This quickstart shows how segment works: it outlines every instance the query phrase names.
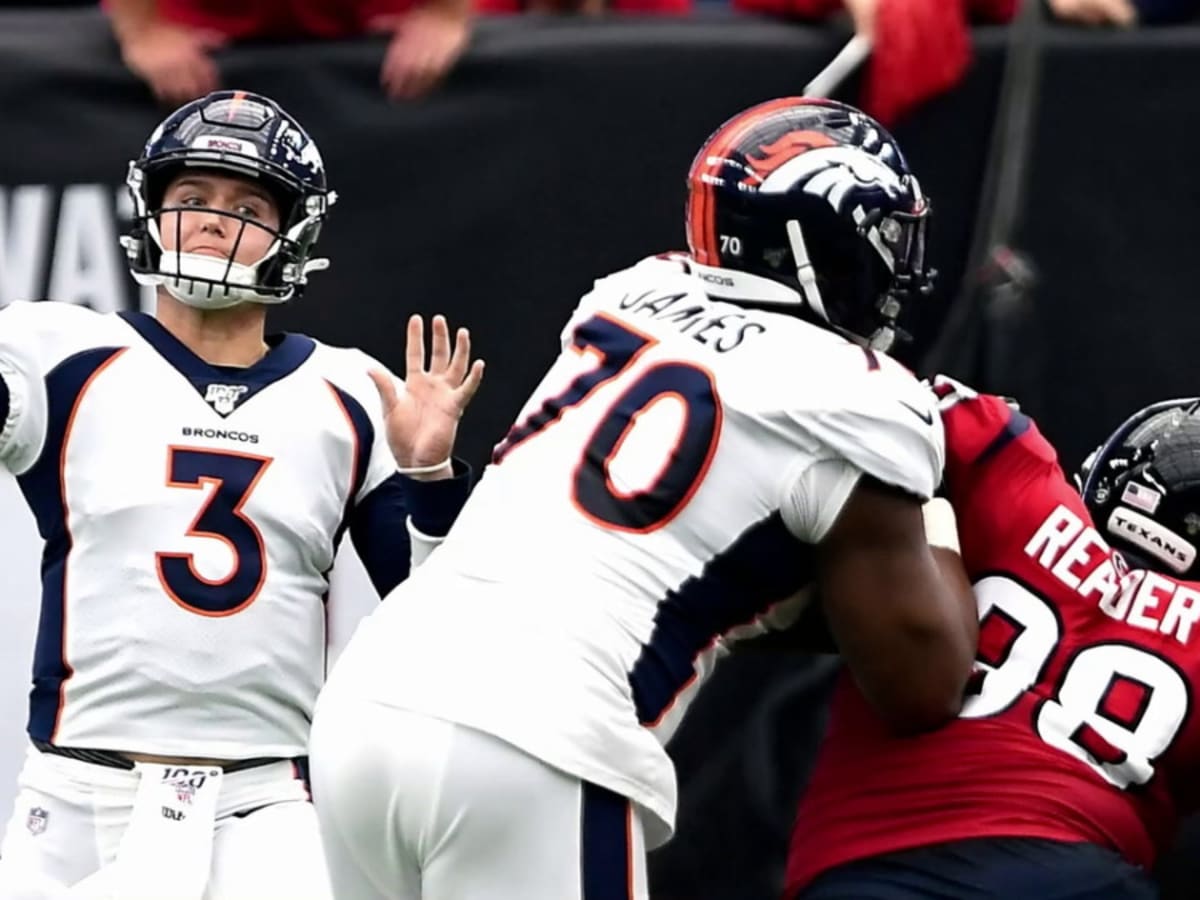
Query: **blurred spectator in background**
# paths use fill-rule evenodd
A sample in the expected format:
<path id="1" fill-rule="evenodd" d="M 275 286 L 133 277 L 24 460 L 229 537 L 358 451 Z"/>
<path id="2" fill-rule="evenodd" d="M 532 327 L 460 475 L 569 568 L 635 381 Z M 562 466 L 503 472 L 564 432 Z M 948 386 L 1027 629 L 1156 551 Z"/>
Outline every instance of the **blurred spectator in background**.
<path id="1" fill-rule="evenodd" d="M 208 52 L 230 41 L 261 39 L 349 38 L 378 31 L 392 35 L 380 73 L 380 83 L 391 99 L 414 98 L 428 92 L 451 68 L 469 40 L 470 0 L 239 0 L 230 3 L 213 0 L 107 0 L 105 5 L 126 66 L 147 83 L 162 103 L 181 104 L 219 88 L 219 73 Z"/>
<path id="2" fill-rule="evenodd" d="M 475 10 L 482 14 L 508 14 L 524 12 L 599 15 L 609 12 L 628 14 L 650 13 L 654 14 L 681 15 L 690 13 L 693 8 L 693 0 L 474 0 Z"/>
<path id="3" fill-rule="evenodd" d="M 1132 0 L 1048 0 L 1048 6 L 1055 17 L 1064 21 L 1092 25 L 1107 25 L 1130 26 L 1137 22 L 1137 11 Z"/>
<path id="4" fill-rule="evenodd" d="M 1200 0 L 1047 0 L 1051 12 L 1061 21 L 1091 25 L 1112 25 L 1128 27 L 1138 24 L 1163 24 L 1181 21 L 1195 17 L 1200 10 Z"/>
<path id="5" fill-rule="evenodd" d="M 862 108 L 889 126 L 919 104 L 953 87 L 962 79 L 970 61 L 968 21 L 1007 23 L 1015 14 L 1019 0 L 731 0 L 736 9 L 807 21 L 824 19 L 844 9 L 852 18 L 856 31 L 872 40 L 873 50 L 864 86 Z"/>

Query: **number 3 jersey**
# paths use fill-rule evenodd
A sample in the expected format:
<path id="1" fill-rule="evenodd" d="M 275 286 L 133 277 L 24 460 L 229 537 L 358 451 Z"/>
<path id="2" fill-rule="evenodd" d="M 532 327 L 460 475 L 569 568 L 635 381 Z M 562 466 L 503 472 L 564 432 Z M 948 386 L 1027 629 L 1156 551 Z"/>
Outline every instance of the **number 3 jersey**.
<path id="1" fill-rule="evenodd" d="M 373 578 L 386 591 L 408 573 L 410 541 L 404 499 L 420 504 L 413 492 L 398 493 L 399 476 L 384 437 L 378 395 L 367 373 L 373 362 L 357 351 L 330 348 L 298 335 L 284 335 L 258 364 L 246 369 L 224 369 L 204 364 L 148 315 L 99 315 L 79 306 L 19 302 L 0 311 L 0 461 L 15 474 L 44 538 L 42 607 L 36 643 L 29 726 L 30 737 L 64 746 L 210 758 L 291 757 L 306 753 L 308 725 L 325 666 L 325 596 L 339 538 L 348 527 Z M 437 535 L 437 525 L 415 523 Z"/>
<path id="2" fill-rule="evenodd" d="M 943 379 L 935 387 L 941 393 L 947 445 L 946 484 L 956 514 L 964 562 L 973 583 L 981 622 L 976 672 L 960 718 L 940 730 L 905 740 L 890 736 L 846 675 L 835 693 L 827 737 L 797 815 L 788 864 L 789 895 L 829 867 L 878 854 L 970 838 L 1022 837 L 1096 843 L 1148 868 L 1175 827 L 1178 805 L 1192 806 L 1200 735 L 1190 702 L 1200 674 L 1200 598 L 1200 587 L 1128 567 L 1097 533 L 1082 500 L 1063 475 L 1053 449 L 1027 417 L 995 396 L 974 395 Z"/>
<path id="3" fill-rule="evenodd" d="M 654 258 L 598 282 L 576 309 L 563 334 L 562 353 L 532 396 L 440 549 L 363 624 L 335 668 L 330 684 L 388 704 L 454 721 L 496 735 L 559 769 L 629 797 L 651 814 L 645 821 L 651 846 L 670 834 L 676 795 L 673 768 L 662 747 L 733 633 L 762 629 L 766 614 L 787 615 L 779 603 L 811 580 L 814 551 L 862 472 L 925 497 L 940 479 L 943 436 L 932 397 L 899 364 L 793 317 L 754 311 L 718 298 L 796 303 L 796 296 L 776 282 L 695 265 L 684 258 Z"/>

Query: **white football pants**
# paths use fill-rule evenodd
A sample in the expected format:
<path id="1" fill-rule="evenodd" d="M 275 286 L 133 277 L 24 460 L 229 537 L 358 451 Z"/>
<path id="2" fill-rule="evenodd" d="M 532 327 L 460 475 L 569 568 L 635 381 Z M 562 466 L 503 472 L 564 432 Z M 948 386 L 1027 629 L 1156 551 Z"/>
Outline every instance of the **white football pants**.
<path id="1" fill-rule="evenodd" d="M 314 798 L 336 900 L 648 900 L 642 827 L 635 806 L 628 799 L 557 770 L 505 742 L 473 729 L 386 706 L 341 692 L 321 696 L 311 733 L 310 758 Z"/>
<path id="2" fill-rule="evenodd" d="M 136 772 L 45 754 L 31 747 L 21 773 L 14 812 L 0 846 L 0 900 L 107 900 L 112 895 L 108 876 L 131 821 L 140 780 Z M 211 840 L 203 851 L 212 854 L 199 878 L 203 900 L 331 900 L 316 817 L 297 766 L 290 762 L 275 762 L 222 775 L 218 792 L 213 798 Z M 172 847 L 173 835 L 167 829 L 155 846 L 158 859 L 152 859 L 155 897 L 166 900 L 193 893 L 184 890 L 181 876 L 195 850 L 184 842 Z M 180 809 L 190 816 L 193 800 L 185 788 Z M 165 803 L 161 815 L 171 826 Z"/>

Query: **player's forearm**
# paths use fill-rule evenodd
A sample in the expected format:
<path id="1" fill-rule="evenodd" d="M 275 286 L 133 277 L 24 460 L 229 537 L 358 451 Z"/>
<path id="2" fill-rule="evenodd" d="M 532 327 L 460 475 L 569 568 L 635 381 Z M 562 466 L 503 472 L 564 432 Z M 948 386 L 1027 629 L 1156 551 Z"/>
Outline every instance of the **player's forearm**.
<path id="1" fill-rule="evenodd" d="M 471 10 L 471 0 L 427 0 L 422 5 L 429 9 L 438 11 L 450 18 L 458 20 L 465 20 L 469 18 Z"/>
<path id="2" fill-rule="evenodd" d="M 953 514 L 946 501 L 916 502 L 914 497 L 878 482 L 863 480 L 857 485 L 818 547 L 818 589 L 832 636 L 864 694 L 884 720 L 897 732 L 916 732 L 939 726 L 958 713 L 974 654 L 973 634 L 965 626 L 964 606 L 974 607 L 968 580 L 955 551 L 934 551 L 930 545 L 956 545 L 957 535 Z"/>
<path id="3" fill-rule="evenodd" d="M 940 547 L 930 547 L 940 578 L 940 589 L 934 592 L 936 615 L 911 631 L 910 661 L 906 666 L 907 672 L 918 671 L 916 702 L 907 707 L 906 714 L 892 723 L 899 732 L 919 732 L 940 726 L 960 713 L 965 687 L 973 666 L 976 651 L 978 625 L 971 588 L 957 551 Z"/>
<path id="4" fill-rule="evenodd" d="M 893 731 L 904 734 L 934 729 L 956 716 L 961 708 L 963 692 L 974 661 L 977 626 L 974 619 L 970 586 L 954 551 L 932 548 L 914 572 L 907 562 L 882 578 L 872 613 L 848 617 L 845 609 L 828 609 L 831 629 L 863 694 Z"/>
<path id="5" fill-rule="evenodd" d="M 926 614 L 912 622 L 916 627 L 911 648 L 917 664 L 923 655 L 927 654 L 923 681 L 927 694 L 918 704 L 920 711 L 906 722 L 900 721 L 901 730 L 922 730 L 940 725 L 959 713 L 967 680 L 973 668 L 977 646 L 978 622 L 973 590 L 961 558 L 955 513 L 947 500 L 934 498 L 923 505 L 922 512 L 929 556 L 933 564 L 931 573 L 936 581 L 929 589 L 930 605 L 908 607 Z"/>
<path id="6" fill-rule="evenodd" d="M 947 590 L 946 600 L 949 616 L 958 623 L 958 630 L 953 643 L 955 668 L 965 670 L 967 678 L 974 665 L 978 638 L 978 615 L 972 587 L 963 565 L 961 557 L 956 550 L 931 545 L 931 551 Z"/>
<path id="7" fill-rule="evenodd" d="M 157 0 L 108 0 L 107 9 L 117 40 L 122 41 L 132 34 L 143 29 L 158 19 Z"/>
<path id="8" fill-rule="evenodd" d="M 875 665 L 863 665 L 861 661 L 851 663 L 850 668 L 860 689 L 880 717 L 894 733 L 903 735 L 919 733 L 941 727 L 960 712 L 968 669 L 960 665 L 955 641 L 947 641 L 944 633 L 910 626 L 896 634 L 886 662 Z"/>
<path id="9" fill-rule="evenodd" d="M 943 627 L 940 642 L 942 646 L 941 655 L 935 658 L 934 664 L 944 669 L 952 718 L 960 712 L 967 683 L 974 668 L 978 642 L 978 615 L 972 587 L 958 551 L 943 547 L 931 546 L 930 550 L 939 570 L 944 589 L 940 598 L 943 605 L 945 623 Z"/>

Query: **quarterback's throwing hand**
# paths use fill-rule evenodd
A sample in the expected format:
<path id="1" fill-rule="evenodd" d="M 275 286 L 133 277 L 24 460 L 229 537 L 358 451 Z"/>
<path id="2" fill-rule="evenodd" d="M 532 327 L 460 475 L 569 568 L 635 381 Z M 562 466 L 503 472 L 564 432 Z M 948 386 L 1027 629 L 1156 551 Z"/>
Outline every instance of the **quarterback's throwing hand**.
<path id="1" fill-rule="evenodd" d="M 389 444 L 401 470 L 430 470 L 413 474 L 419 477 L 446 477 L 452 473 L 449 464 L 436 472 L 431 469 L 450 459 L 459 420 L 481 383 L 485 366 L 482 360 L 470 361 L 470 335 L 466 328 L 458 328 L 452 352 L 448 325 L 444 316 L 438 315 L 432 318 L 432 344 L 427 367 L 423 318 L 414 314 L 408 321 L 404 386 L 400 390 L 388 373 L 374 369 L 370 374 L 381 396 Z"/>

